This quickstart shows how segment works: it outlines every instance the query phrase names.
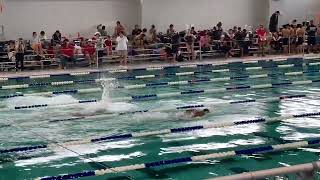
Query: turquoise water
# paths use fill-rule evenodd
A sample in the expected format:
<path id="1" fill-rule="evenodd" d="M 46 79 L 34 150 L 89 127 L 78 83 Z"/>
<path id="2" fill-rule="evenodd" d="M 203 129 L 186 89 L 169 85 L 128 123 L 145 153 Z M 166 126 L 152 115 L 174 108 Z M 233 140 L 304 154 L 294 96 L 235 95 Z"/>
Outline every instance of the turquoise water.
<path id="1" fill-rule="evenodd" d="M 1 82 L 0 85 L 76 80 L 116 77 L 124 77 L 136 75 L 162 74 L 161 78 L 140 80 L 119 80 L 107 85 L 106 91 L 108 95 L 102 96 L 101 92 L 97 93 L 70 95 L 60 95 L 52 97 L 35 96 L 31 97 L 18 97 L 1 101 L 0 106 L 10 107 L 37 104 L 73 102 L 77 100 L 105 98 L 103 102 L 96 104 L 88 104 L 55 108 L 46 108 L 4 112 L 0 112 L 1 124 L 12 123 L 13 127 L 0 127 L 0 149 L 68 141 L 123 133 L 158 130 L 172 128 L 251 119 L 258 117 L 273 117 L 319 111 L 320 99 L 317 95 L 320 93 L 319 82 L 311 85 L 297 85 L 271 89 L 253 90 L 186 96 L 135 102 L 110 102 L 114 98 L 136 95 L 157 94 L 190 90 L 213 89 L 245 84 L 250 85 L 284 82 L 288 80 L 295 81 L 320 79 L 319 73 L 311 73 L 301 76 L 280 76 L 272 78 L 251 79 L 235 80 L 223 82 L 148 88 L 127 90 L 112 88 L 118 85 L 125 85 L 142 84 L 154 82 L 175 81 L 233 76 L 241 76 L 251 74 L 268 74 L 284 72 L 307 71 L 313 69 L 320 69 L 319 65 L 312 67 L 302 66 L 279 69 L 278 68 L 250 71 L 238 70 L 245 66 L 257 66 L 257 64 L 243 65 L 234 63 L 232 72 L 216 73 L 203 73 L 193 76 L 173 77 L 167 77 L 163 74 L 190 71 L 205 71 L 213 67 L 171 69 L 160 71 L 141 71 L 125 73 L 91 75 L 79 77 L 60 77 L 32 80 L 11 80 L 7 82 Z M 54 146 L 49 149 L 25 153 L 5 154 L 0 155 L 0 180 L 23 179 L 33 179 L 37 177 L 49 176 L 93 170 L 155 161 L 200 155 L 263 145 L 277 144 L 310 139 L 320 136 L 319 131 L 320 123 L 319 118 L 298 118 L 285 120 L 280 123 L 265 125 L 248 125 L 233 127 L 195 131 L 183 134 L 174 134 L 112 142 L 78 145 L 64 147 Z M 178 166 L 173 166 L 111 174 L 99 177 L 81 178 L 85 179 L 201 179 L 241 173 L 251 171 L 297 164 L 319 160 L 320 149 L 315 147 L 283 152 L 269 153 L 262 155 L 243 156 L 229 159 L 218 159 Z M 200 119 L 193 120 L 181 118 L 176 112 L 164 113 L 161 109 L 189 104 L 206 103 L 219 103 L 231 100 L 242 100 L 250 98 L 258 99 L 283 95 L 294 95 L 296 94 L 306 94 L 311 96 L 298 99 L 287 100 L 279 102 L 255 103 L 236 105 L 217 105 L 212 109 L 210 114 Z M 156 109 L 161 112 L 116 116 L 111 118 L 90 118 L 71 122 L 47 123 L 48 120 L 72 117 L 76 113 L 90 113 L 102 108 L 107 108 L 110 113 L 148 109 Z M 58 87 L 49 87 L 9 90 L 0 90 L 1 96 L 18 92 L 25 93 L 31 93 L 61 90 L 101 87 L 101 84 L 78 84 Z M 224 69 L 228 66 L 218 66 L 213 69 Z M 284 61 L 276 64 L 289 64 Z"/>

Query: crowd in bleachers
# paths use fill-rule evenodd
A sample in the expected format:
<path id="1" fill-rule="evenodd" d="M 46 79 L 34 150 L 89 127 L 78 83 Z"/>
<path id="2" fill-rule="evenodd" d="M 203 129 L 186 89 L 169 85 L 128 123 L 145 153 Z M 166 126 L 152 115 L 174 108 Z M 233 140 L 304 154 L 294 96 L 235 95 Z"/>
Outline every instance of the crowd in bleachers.
<path id="1" fill-rule="evenodd" d="M 97 26 L 97 32 L 91 37 L 78 37 L 71 39 L 62 36 L 58 29 L 49 39 L 43 30 L 38 34 L 33 31 L 31 40 L 24 40 L 20 38 L 15 41 L 2 42 L 0 45 L 0 70 L 13 69 L 22 70 L 27 66 L 31 67 L 42 66 L 57 66 L 64 68 L 78 66 L 92 66 L 105 60 L 109 62 L 120 61 L 120 65 L 126 65 L 128 57 L 132 60 L 146 59 L 159 60 L 167 60 L 168 62 L 183 61 L 191 61 L 201 57 L 223 56 L 227 58 L 231 56 L 246 56 L 255 54 L 264 56 L 266 52 L 287 53 L 319 52 L 320 36 L 320 27 L 315 25 L 313 21 L 307 22 L 302 22 L 300 24 L 295 20 L 290 23 L 278 28 L 278 15 L 281 13 L 277 11 L 270 17 L 270 24 L 268 29 L 261 25 L 257 28 L 245 27 L 244 28 L 235 26 L 231 29 L 225 30 L 221 21 L 211 29 L 206 29 L 198 30 L 194 27 L 189 27 L 183 31 L 176 31 L 173 24 L 170 25 L 165 33 L 157 32 L 156 25 L 151 25 L 150 29 L 140 28 L 137 24 L 130 34 L 118 20 L 113 32 L 107 32 L 105 26 L 101 24 Z"/>

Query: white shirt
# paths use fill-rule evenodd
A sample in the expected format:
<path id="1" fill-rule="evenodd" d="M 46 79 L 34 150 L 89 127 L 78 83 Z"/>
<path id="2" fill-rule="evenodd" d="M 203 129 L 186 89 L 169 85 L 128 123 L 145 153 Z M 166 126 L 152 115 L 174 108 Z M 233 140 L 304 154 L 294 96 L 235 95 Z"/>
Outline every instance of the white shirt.
<path id="1" fill-rule="evenodd" d="M 127 50 L 128 49 L 127 46 L 128 40 L 126 36 L 123 36 L 122 38 L 119 36 L 116 38 L 117 44 L 116 50 Z"/>

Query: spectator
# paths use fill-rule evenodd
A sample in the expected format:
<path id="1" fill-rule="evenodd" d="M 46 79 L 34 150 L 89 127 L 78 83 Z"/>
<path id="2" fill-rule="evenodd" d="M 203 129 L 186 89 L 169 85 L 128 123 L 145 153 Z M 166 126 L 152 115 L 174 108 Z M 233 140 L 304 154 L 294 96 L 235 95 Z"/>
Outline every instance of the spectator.
<path id="1" fill-rule="evenodd" d="M 128 46 L 127 48 L 128 41 L 127 37 L 124 34 L 124 32 L 120 32 L 119 36 L 116 39 L 117 45 L 116 49 L 118 52 L 119 57 L 120 55 L 120 64 L 126 66 L 127 64 L 127 54 Z"/>
<path id="2" fill-rule="evenodd" d="M 256 31 L 257 36 L 258 34 L 258 38 L 259 50 L 262 51 L 262 56 L 265 56 L 264 52 L 267 41 L 267 32 L 263 25 L 260 25 L 258 29 Z"/>
<path id="3" fill-rule="evenodd" d="M 67 62 L 73 62 L 73 63 L 75 62 L 74 55 L 74 46 L 70 43 L 68 39 L 65 39 L 62 45 L 61 50 L 61 57 L 60 68 L 66 69 L 67 67 Z"/>
<path id="4" fill-rule="evenodd" d="M 167 28 L 167 36 L 172 37 L 175 33 L 174 25 L 172 24 L 171 23 L 168 30 Z"/>
<path id="5" fill-rule="evenodd" d="M 269 26 L 269 30 L 272 34 L 273 33 L 278 31 L 278 23 L 279 19 L 280 11 L 276 11 L 275 14 L 274 12 L 270 18 Z"/>
<path id="6" fill-rule="evenodd" d="M 241 52 L 241 56 L 244 56 L 249 54 L 249 46 L 251 45 L 251 41 L 249 37 L 249 34 L 246 29 L 243 29 L 241 33 L 241 39 L 239 44 Z"/>
<path id="7" fill-rule="evenodd" d="M 100 36 L 102 35 L 98 32 L 96 32 L 94 36 L 95 42 L 95 48 L 97 52 L 97 57 L 99 58 L 103 57 L 105 48 L 104 45 L 105 44 L 104 41 L 103 37 Z"/>
<path id="8" fill-rule="evenodd" d="M 20 38 L 16 41 L 15 48 L 15 54 L 16 66 L 16 70 L 18 70 L 22 71 L 24 68 L 24 60 L 25 46 L 22 38 Z"/>
<path id="9" fill-rule="evenodd" d="M 291 26 L 292 25 L 293 26 L 297 26 L 297 20 L 296 19 L 292 20 Z"/>
<path id="10" fill-rule="evenodd" d="M 282 48 L 281 45 L 282 38 L 279 34 L 278 32 L 274 32 L 273 34 L 272 32 L 272 39 L 270 43 L 271 47 L 278 52 L 280 52 Z"/>
<path id="11" fill-rule="evenodd" d="M 233 56 L 232 49 L 232 41 L 228 34 L 226 32 L 225 35 L 222 36 L 222 43 L 221 48 L 225 55 L 225 58 L 227 58 L 231 56 Z"/>
<path id="12" fill-rule="evenodd" d="M 289 44 L 290 32 L 290 28 L 289 24 L 286 24 L 282 30 L 282 37 L 283 35 L 282 42 L 284 50 L 284 53 L 288 54 L 289 52 Z"/>
<path id="13" fill-rule="evenodd" d="M 189 32 L 195 36 L 197 35 L 197 32 L 195 31 L 195 27 L 191 27 L 191 32 Z"/>
<path id="14" fill-rule="evenodd" d="M 61 34 L 59 30 L 57 30 L 52 36 L 53 41 L 56 43 L 60 44 L 61 42 Z"/>
<path id="15" fill-rule="evenodd" d="M 317 28 L 314 24 L 314 22 L 315 21 L 311 20 L 309 25 L 308 26 L 306 30 L 307 31 L 308 39 L 308 51 L 309 53 L 313 51 L 314 51 L 314 50 L 316 43 L 316 36 Z"/>
<path id="16" fill-rule="evenodd" d="M 172 62 L 176 62 L 178 53 L 179 51 L 181 41 L 181 37 L 179 33 L 174 33 L 172 37 L 170 39 L 170 43 L 167 43 L 166 46 L 166 50 L 165 48 L 166 53 L 168 56 L 172 55 Z"/>
<path id="17" fill-rule="evenodd" d="M 39 36 L 39 40 L 41 48 L 44 49 L 46 49 L 44 48 L 48 45 L 47 41 L 47 38 L 45 32 L 43 31 L 41 31 Z"/>
<path id="18" fill-rule="evenodd" d="M 211 50 L 210 37 L 208 33 L 206 32 L 208 31 L 204 31 L 200 33 L 200 38 L 201 50 L 205 52 L 205 51 L 209 51 Z"/>
<path id="19" fill-rule="evenodd" d="M 114 30 L 114 35 L 115 37 L 119 37 L 121 32 L 124 36 L 125 34 L 125 29 L 119 20 L 118 22 L 117 20 L 116 25 L 116 26 Z"/>
<path id="20" fill-rule="evenodd" d="M 10 41 L 10 42 L 7 48 L 8 57 L 10 61 L 14 62 L 15 60 L 15 48 L 16 50 L 15 46 L 15 42 L 14 41 Z"/>
<path id="21" fill-rule="evenodd" d="M 222 31 L 218 31 L 217 27 L 215 27 L 217 26 L 213 27 L 212 34 L 212 39 L 217 41 L 221 39 Z"/>
<path id="22" fill-rule="evenodd" d="M 195 58 L 194 43 L 194 42 L 196 39 L 196 38 L 192 33 L 191 35 L 191 30 L 188 30 L 184 38 L 185 39 L 188 55 L 188 60 L 191 61 L 189 60 L 194 60 Z"/>
<path id="23" fill-rule="evenodd" d="M 110 36 L 107 36 L 104 42 L 105 47 L 107 56 L 113 55 L 112 54 L 113 49 L 112 44 L 112 40 Z"/>
<path id="24" fill-rule="evenodd" d="M 297 37 L 296 31 L 297 29 L 296 25 L 292 24 L 289 26 L 290 32 L 290 38 L 289 36 L 290 40 L 289 42 L 290 44 L 290 52 L 294 52 L 296 51 Z"/>
<path id="25" fill-rule="evenodd" d="M 157 42 L 157 32 L 155 26 L 156 25 L 151 25 L 151 27 L 149 31 L 149 38 L 151 43 L 153 43 Z"/>
<path id="26" fill-rule="evenodd" d="M 32 44 L 31 46 L 33 50 L 33 53 L 36 55 L 42 55 L 42 51 L 43 52 L 41 44 L 39 40 L 40 40 L 36 32 L 33 32 L 32 37 Z"/>
<path id="27" fill-rule="evenodd" d="M 303 24 L 298 24 L 297 26 L 296 33 L 297 39 L 296 43 L 297 49 L 297 53 L 303 53 L 304 47 L 303 45 L 305 41 L 305 33 L 306 33 L 302 25 Z"/>
<path id="28" fill-rule="evenodd" d="M 241 41 L 243 41 L 242 32 L 242 31 L 241 27 L 238 27 L 236 33 L 234 35 L 234 39 L 236 42 L 236 46 L 240 47 Z"/>
<path id="29" fill-rule="evenodd" d="M 96 57 L 96 50 L 93 44 L 92 45 L 92 41 L 86 40 L 87 41 L 83 41 L 82 45 L 83 53 L 88 62 L 90 66 L 95 63 Z"/>
<path id="30" fill-rule="evenodd" d="M 101 30 L 99 31 L 98 31 L 101 35 L 103 37 L 107 36 L 108 34 L 106 30 L 106 26 L 102 26 Z"/>
<path id="31" fill-rule="evenodd" d="M 42 42 L 47 40 L 47 38 L 44 31 L 42 31 L 40 32 L 39 41 Z"/>
<path id="32" fill-rule="evenodd" d="M 132 34 L 133 38 L 134 38 L 142 32 L 142 31 L 137 24 L 136 26 L 135 24 L 135 28 L 132 30 Z"/>

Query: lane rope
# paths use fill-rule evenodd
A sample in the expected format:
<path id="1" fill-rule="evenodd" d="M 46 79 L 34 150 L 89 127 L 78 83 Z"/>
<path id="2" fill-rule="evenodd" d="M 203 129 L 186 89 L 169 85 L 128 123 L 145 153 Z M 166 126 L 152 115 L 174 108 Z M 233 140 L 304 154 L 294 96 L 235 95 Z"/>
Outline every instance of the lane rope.
<path id="1" fill-rule="evenodd" d="M 153 137 L 161 135 L 174 134 L 188 133 L 189 132 L 203 130 L 207 129 L 224 128 L 228 127 L 244 125 L 261 124 L 266 124 L 280 122 L 284 120 L 293 119 L 299 118 L 314 117 L 320 116 L 320 112 L 314 112 L 312 113 L 305 113 L 293 115 L 287 115 L 279 117 L 269 118 L 258 118 L 231 122 L 217 123 L 213 123 L 202 125 L 175 128 L 152 131 L 142 132 L 135 132 L 123 134 L 103 136 L 98 137 L 88 138 L 60 143 L 59 144 L 63 146 L 68 146 L 85 144 L 98 143 L 109 141 L 119 141 L 131 139 L 136 138 L 140 138 Z M 55 142 L 54 144 L 42 144 L 30 146 L 12 148 L 8 149 L 0 149 L 0 154 L 33 151 L 39 149 L 48 149 L 52 148 L 56 146 Z"/>
<path id="2" fill-rule="evenodd" d="M 203 155 L 184 157 L 173 159 L 166 159 L 158 161 L 139 164 L 128 165 L 126 166 L 121 166 L 109 169 L 91 170 L 86 171 L 77 173 L 63 175 L 57 176 L 52 176 L 37 178 L 34 180 L 60 180 L 75 179 L 83 177 L 102 176 L 102 175 L 114 173 L 116 171 L 117 173 L 121 172 L 137 170 L 146 169 L 171 165 L 184 165 L 188 163 L 193 162 L 205 161 L 211 159 L 221 159 L 232 158 L 238 156 L 258 154 L 264 154 L 274 152 L 278 152 L 287 150 L 291 150 L 306 147 L 314 147 L 320 145 L 320 139 L 314 139 L 312 140 L 299 141 L 295 142 L 282 144 L 271 145 L 267 145 L 256 147 L 237 150 L 226 151 L 222 152 L 214 153 Z"/>
<path id="3" fill-rule="evenodd" d="M 226 65 L 231 65 L 236 63 L 251 64 L 255 64 L 261 62 L 272 62 L 270 61 L 277 62 L 281 61 L 298 60 L 315 60 L 319 58 L 319 56 L 314 56 L 312 57 L 301 57 L 279 58 L 275 58 L 268 60 L 263 59 L 259 60 L 242 61 L 238 61 L 216 64 L 218 63 L 212 63 L 204 64 L 194 63 L 183 65 L 170 65 L 166 66 L 150 67 L 141 68 L 125 69 L 103 70 L 98 70 L 79 72 L 61 73 L 51 74 L 35 75 L 27 76 L 5 77 L 0 77 L 0 81 L 18 80 L 21 79 L 40 79 L 53 77 L 66 76 L 83 76 L 92 74 L 103 73 L 124 73 L 132 71 L 148 71 L 163 70 L 173 68 L 194 68 L 206 66 L 211 66 L 216 67 Z"/>

